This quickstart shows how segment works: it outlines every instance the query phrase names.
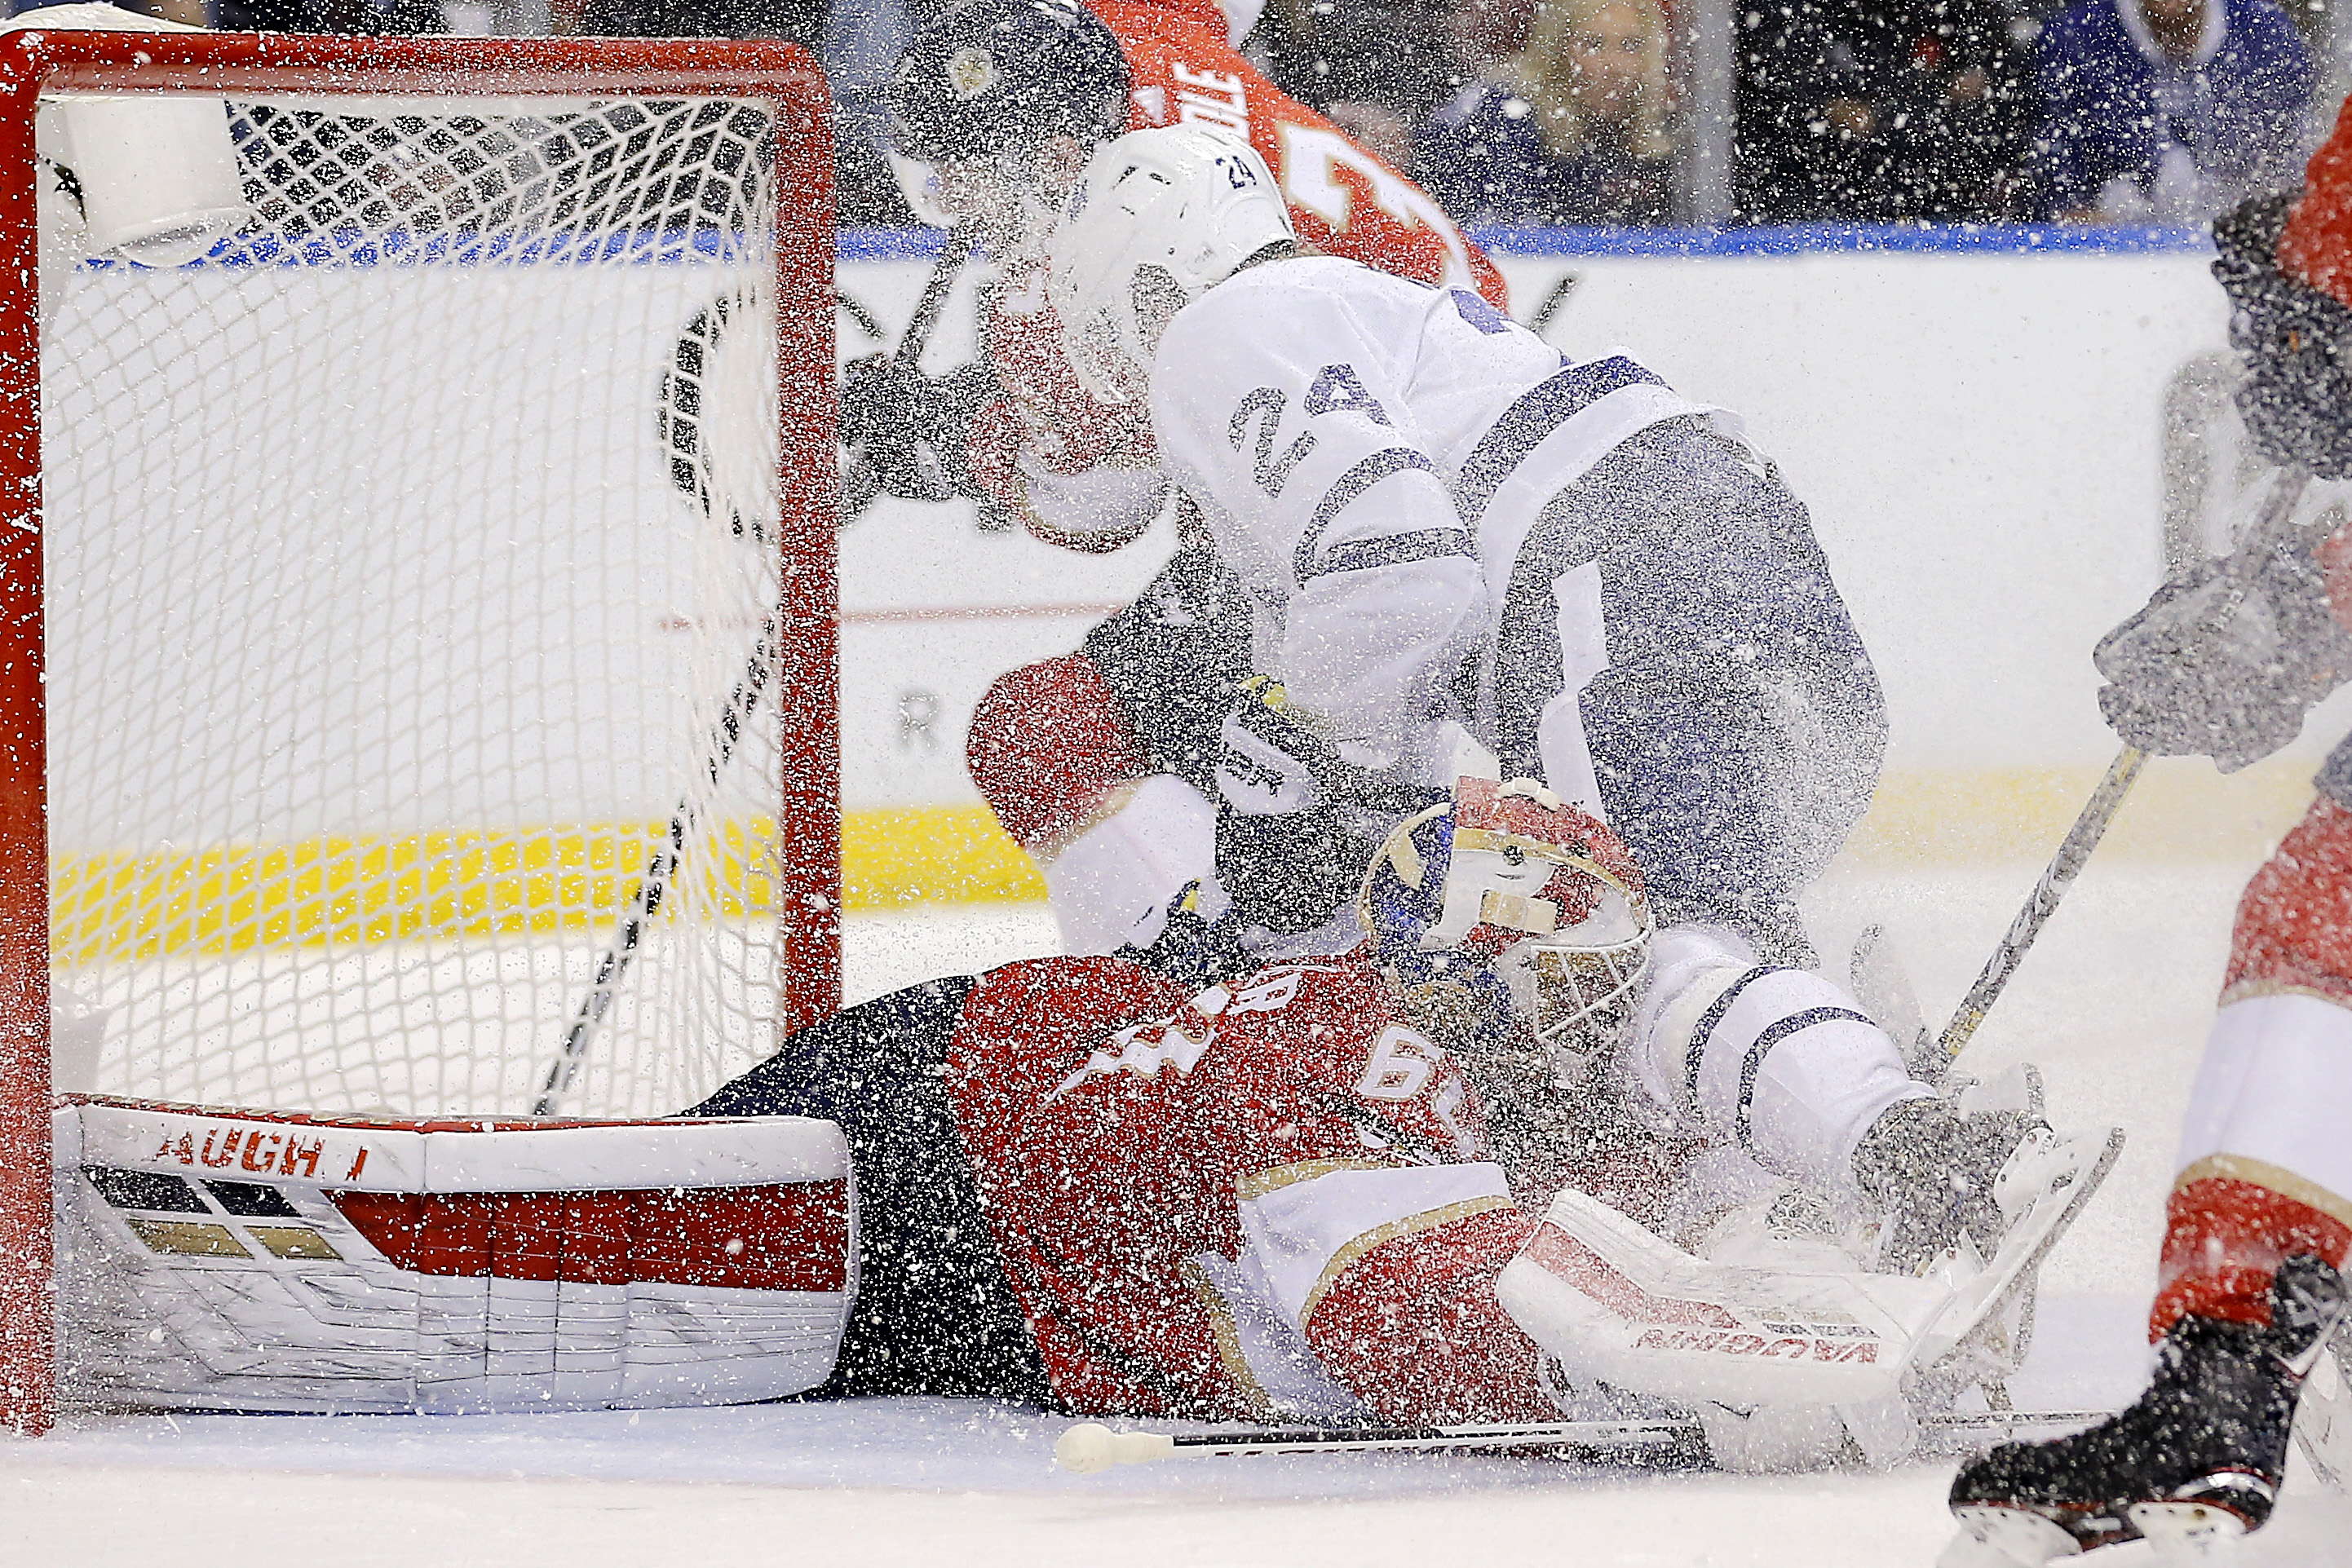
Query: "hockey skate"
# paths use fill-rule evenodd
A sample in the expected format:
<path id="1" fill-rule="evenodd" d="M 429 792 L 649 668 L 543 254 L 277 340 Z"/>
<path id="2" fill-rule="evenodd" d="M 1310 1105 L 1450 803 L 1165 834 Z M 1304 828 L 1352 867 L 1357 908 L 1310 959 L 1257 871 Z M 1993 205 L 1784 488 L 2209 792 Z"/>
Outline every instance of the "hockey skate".
<path id="1" fill-rule="evenodd" d="M 2195 1316 L 2183 1317 L 2165 1337 L 2150 1387 L 2132 1406 L 2086 1431 L 2048 1443 L 2001 1446 L 1965 1466 L 1954 1482 L 1949 1503 L 1964 1531 L 1943 1556 L 1940 1568 L 2027 1568 L 2123 1542 L 2148 1539 L 2162 1560 L 2193 1561 L 2267 1521 L 2284 1472 L 2297 1395 L 2344 1310 L 2345 1283 L 2336 1271 L 2309 1254 L 2298 1254 L 2281 1266 L 2272 1287 L 2270 1326 L 2258 1326 Z"/>
<path id="2" fill-rule="evenodd" d="M 2352 1490 L 2352 1314 L 2340 1320 L 2330 1341 L 2330 1353 L 2319 1357 L 2303 1390 L 2294 1422 L 2294 1438 L 2313 1473 L 2326 1485 L 2338 1491 Z"/>
<path id="3" fill-rule="evenodd" d="M 1970 1089 L 1957 1101 L 1916 1100 L 1896 1105 L 1856 1150 L 1856 1179 L 1885 1213 L 1875 1246 L 1878 1270 L 1941 1282 L 1948 1291 L 1945 1306 L 1919 1337 L 1914 1401 L 1923 1410 L 1948 1407 L 1970 1387 L 1982 1388 L 1988 1406 L 2005 1408 L 2002 1383 L 2022 1362 L 2031 1343 L 2037 1269 L 2109 1173 L 2123 1145 L 2119 1128 L 2065 1134 L 2041 1120 L 2038 1083 L 2029 1070 Z"/>

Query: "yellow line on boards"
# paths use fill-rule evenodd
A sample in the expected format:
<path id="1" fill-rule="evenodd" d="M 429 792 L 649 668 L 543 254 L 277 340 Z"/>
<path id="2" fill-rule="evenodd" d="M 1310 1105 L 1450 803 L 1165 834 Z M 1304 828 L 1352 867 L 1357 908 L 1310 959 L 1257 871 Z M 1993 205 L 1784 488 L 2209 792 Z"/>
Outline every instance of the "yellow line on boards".
<path id="1" fill-rule="evenodd" d="M 52 862 L 52 945 L 57 963 L 68 966 L 246 952 L 297 945 L 336 945 L 580 931 L 609 924 L 627 905 L 666 827 L 649 822 L 524 830 L 314 837 L 280 844 L 58 856 Z M 2085 768 L 1912 770 L 1886 775 L 1847 847 L 1847 858 L 1868 866 L 2043 859 L 2063 833 L 2101 772 Z M 843 821 L 845 907 L 853 911 L 1043 900 L 1046 889 L 1035 867 L 981 804 L 854 810 Z M 2308 806 L 2312 761 L 2268 762 L 2227 779 L 2199 760 L 2153 761 L 2098 852 L 2106 858 L 2257 860 Z M 731 920 L 772 910 L 773 822 L 758 820 L 721 823 L 690 844 L 670 906 Z"/>
<path id="2" fill-rule="evenodd" d="M 2047 859 L 2102 778 L 2103 763 L 2068 768 L 1907 770 L 1884 776 L 1868 811 L 1847 842 L 1847 858 L 1866 864 Z M 2201 758 L 2152 758 L 2095 852 L 2100 860 L 2259 860 L 2304 813 L 2314 797 L 2310 779 L 2316 758 L 2272 759 L 2227 777 Z"/>
<path id="3" fill-rule="evenodd" d="M 60 855 L 52 861 L 51 920 L 54 961 L 70 967 L 184 956 L 218 956 L 298 945 L 348 945 L 572 932 L 611 923 L 629 904 L 667 826 L 649 822 L 528 830 L 324 836 L 276 844 L 214 846 L 197 850 Z M 852 811 L 844 821 L 845 906 L 852 910 L 1044 899 L 1043 879 L 982 805 Z M 739 918 L 772 910 L 772 821 L 723 823 L 688 846 L 669 910 L 690 907 L 718 918 Z"/>

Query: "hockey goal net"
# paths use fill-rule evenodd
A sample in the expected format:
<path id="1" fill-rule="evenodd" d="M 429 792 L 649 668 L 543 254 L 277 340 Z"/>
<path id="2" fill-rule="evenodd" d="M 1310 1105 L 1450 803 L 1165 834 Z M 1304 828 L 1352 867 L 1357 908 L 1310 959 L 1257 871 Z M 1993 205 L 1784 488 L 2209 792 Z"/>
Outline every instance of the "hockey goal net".
<path id="1" fill-rule="evenodd" d="M 357 39 L 32 28 L 0 37 L 0 1315 L 11 1324 L 2 1406 L 38 1424 L 48 1093 L 61 1091 L 328 1113 L 660 1115 L 687 1106 L 837 1000 L 838 810 L 835 780 L 830 152 L 823 80 L 801 51 L 765 43 Z M 182 137 L 190 104 L 232 176 L 178 229 L 125 241 L 116 181 L 156 183 L 142 134 Z M 173 131 L 122 110 L 181 105 Z"/>

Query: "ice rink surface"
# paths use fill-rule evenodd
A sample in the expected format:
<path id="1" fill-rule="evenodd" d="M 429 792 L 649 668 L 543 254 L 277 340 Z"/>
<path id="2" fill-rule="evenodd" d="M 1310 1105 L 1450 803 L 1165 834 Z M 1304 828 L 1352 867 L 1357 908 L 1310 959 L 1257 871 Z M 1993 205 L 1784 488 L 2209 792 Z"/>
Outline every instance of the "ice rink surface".
<path id="1" fill-rule="evenodd" d="M 470 1417 L 71 1416 L 48 1438 L 0 1443 L 0 1563 L 142 1564 L 239 1559 L 337 1564 L 1068 1563 L 1238 1564 L 1551 1563 L 1630 1568 L 1931 1564 L 1952 1532 L 1941 1504 L 1951 1461 L 1924 1459 L 1891 1473 L 1751 1478 L 1579 1466 L 1541 1458 L 1391 1455 L 1185 1461 L 1080 1479 L 1055 1472 L 1049 1453 L 1062 1420 L 976 1403 L 893 1400 L 707 1410 Z M 2053 1122 L 2122 1124 L 2132 1138 L 2116 1173 L 2049 1265 L 2033 1360 L 2012 1391 L 2024 1408 L 2112 1407 L 2135 1393 L 2147 1357 L 2141 1332 L 2174 1136 L 2223 960 L 2231 904 L 2252 863 L 2094 861 L 1969 1053 L 1984 1070 L 2028 1058 L 2045 1070 Z M 1930 1016 L 1940 1022 L 2010 919 L 2038 868 L 2020 863 L 1956 872 L 1941 865 L 1839 870 L 1818 891 L 1811 915 L 1823 952 L 1841 955 L 1863 924 L 1885 924 L 1904 951 Z M 847 956 L 851 998 L 1051 949 L 1055 933 L 1039 908 L 859 920 Z M 2242 1564 L 2352 1565 L 2352 1503 L 2292 1474 L 2274 1524 L 2236 1554 Z M 2123 1568 L 2149 1560 L 2137 1546 L 2093 1561 Z"/>

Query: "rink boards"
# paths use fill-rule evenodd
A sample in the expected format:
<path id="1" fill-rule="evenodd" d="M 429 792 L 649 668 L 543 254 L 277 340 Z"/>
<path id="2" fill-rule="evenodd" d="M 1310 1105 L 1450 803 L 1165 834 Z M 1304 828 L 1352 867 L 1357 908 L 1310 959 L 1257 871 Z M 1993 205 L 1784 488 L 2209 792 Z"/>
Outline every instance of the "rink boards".
<path id="1" fill-rule="evenodd" d="M 2226 312 L 2203 250 L 2183 240 L 2033 255 L 1990 248 L 1876 250 L 1849 235 L 1819 250 L 1698 244 L 1694 254 L 1570 255 L 1535 246 L 1497 253 L 1523 319 L 1547 312 L 1546 336 L 1574 357 L 1629 346 L 1685 393 L 1736 410 L 1807 503 L 1888 691 L 1894 732 L 1885 780 L 1855 848 L 1874 857 L 1941 860 L 2045 852 L 2110 754 L 2087 650 L 2158 581 L 2165 508 L 2165 407 L 2225 343 Z M 852 909 L 1040 897 L 1043 884 L 981 806 L 963 768 L 963 737 L 974 703 L 999 672 L 1074 648 L 1090 624 L 1145 583 L 1169 547 L 1165 528 L 1110 558 L 1083 558 L 977 526 L 971 507 L 884 501 L 841 534 L 845 894 Z M 454 779 L 444 820 L 303 821 L 301 841 L 262 847 L 254 870 L 190 865 L 185 873 L 298 903 L 311 871 L 331 904 L 341 866 L 412 866 L 421 887 L 466 857 L 504 857 L 493 903 L 533 927 L 608 919 L 670 803 L 610 755 L 545 760 L 565 780 L 566 822 L 491 821 Z M 647 267 L 598 287 L 645 287 L 670 301 L 646 329 L 645 375 L 625 385 L 569 376 L 561 338 L 502 375 L 551 375 L 572 389 L 566 414 L 606 438 L 583 445 L 577 484 L 607 508 L 616 492 L 640 497 L 646 514 L 687 504 L 667 486 L 655 403 L 675 335 L 706 302 L 711 279 Z M 2228 781 L 2200 762 L 2158 765 L 2117 827 L 2116 849 L 2165 855 L 2240 852 L 2299 811 L 2311 762 L 2344 721 L 2324 709 L 2303 747 Z M 838 285 L 857 308 L 836 313 L 843 358 L 892 344 L 931 267 L 920 235 L 846 235 Z M 658 664 L 666 628 L 605 625 L 606 597 L 583 578 L 574 614 L 541 627 L 543 669 L 601 668 L 621 645 Z M 509 558 L 549 559 L 563 531 L 549 520 L 493 517 L 498 487 L 460 486 L 425 525 L 494 542 Z M 944 371 L 973 351 L 969 279 L 935 331 L 927 366 Z M 206 689 L 205 659 L 250 658 L 252 647 L 192 638 L 176 667 L 142 677 Z M 2236 479 L 2227 429 L 2200 448 L 2217 518 Z M 348 574 L 348 625 L 363 629 L 385 614 L 367 572 Z M 61 799 L 60 852 L 105 853 Z M 752 820 L 719 830 L 755 854 L 772 825 Z M 650 711 L 613 716 L 614 730 L 661 730 Z M 253 748 L 223 720 L 217 757 Z M 579 289 L 578 279 L 508 284 Z M 413 330 L 447 329 L 420 310 Z"/>
<path id="2" fill-rule="evenodd" d="M 2209 389 L 2226 343 L 2227 310 L 2202 240 L 2182 234 L 2125 235 L 2100 249 L 2076 233 L 2012 230 L 1947 237 L 1866 231 L 1601 240 L 1610 254 L 1568 254 L 1534 243 L 1496 251 L 1523 321 L 1550 308 L 1544 335 L 1572 357 L 1628 347 L 1685 394 L 1735 410 L 1805 502 L 1887 690 L 1893 728 L 1886 774 L 1853 850 L 1874 860 L 1948 861 L 2048 853 L 2116 746 L 2099 716 L 2090 647 L 2160 580 L 2168 500 L 2182 528 L 2220 536 L 2240 480 L 2234 419 Z M 1120 601 L 1167 545 L 1096 560 L 975 528 L 969 507 L 883 502 L 844 536 L 845 796 L 852 811 L 894 810 L 908 842 L 943 842 L 928 875 L 954 865 L 974 896 L 1037 895 L 1024 867 L 975 852 L 988 823 L 961 769 L 961 738 L 972 705 L 997 670 L 1076 647 L 1097 604 Z M 2243 854 L 2300 814 L 2312 766 L 2352 715 L 2338 698 L 2282 757 L 2225 780 L 2202 761 L 2155 764 L 2116 825 L 2109 853 L 2203 857 Z M 930 269 L 915 237 L 873 233 L 845 244 L 840 286 L 895 337 Z M 941 371 L 971 353 L 967 293 L 960 290 L 925 364 Z M 844 355 L 875 351 L 878 341 L 842 314 Z M 912 889 L 926 873 L 901 846 L 889 852 Z M 2166 438 L 2167 402 L 2194 417 Z M 2206 492 L 2181 494 L 2184 465 Z"/>

